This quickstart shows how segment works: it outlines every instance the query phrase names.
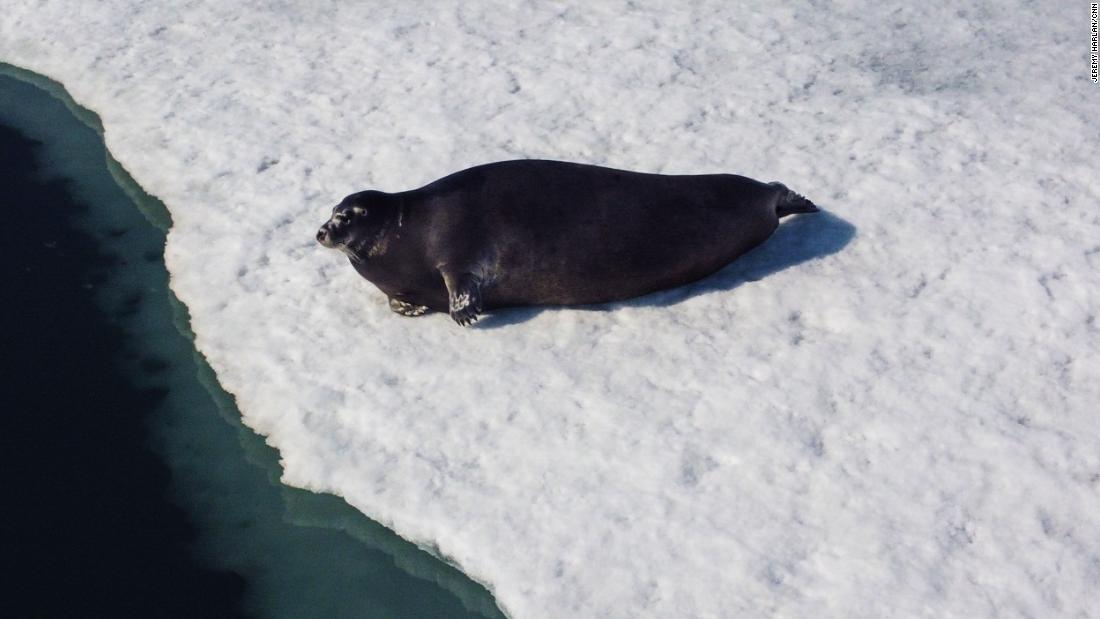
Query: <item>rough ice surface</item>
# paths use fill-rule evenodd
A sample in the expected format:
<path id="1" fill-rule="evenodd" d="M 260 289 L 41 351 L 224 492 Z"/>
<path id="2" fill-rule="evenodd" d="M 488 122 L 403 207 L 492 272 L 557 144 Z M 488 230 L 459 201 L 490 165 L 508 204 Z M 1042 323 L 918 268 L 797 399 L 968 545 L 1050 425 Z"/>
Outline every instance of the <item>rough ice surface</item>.
<path id="1" fill-rule="evenodd" d="M 970 2 L 897 6 L 875 2 L 524 2 L 76 2 L 5 0 L 0 29 L 0 59 L 54 77 L 103 119 L 109 149 L 145 188 L 165 201 L 175 218 L 167 253 L 175 291 L 190 308 L 198 343 L 252 426 L 281 451 L 287 483 L 341 495 L 363 512 L 450 559 L 490 588 L 513 617 L 924 616 L 1075 616 L 1100 614 L 1100 346 L 1097 293 L 1100 288 L 1097 87 L 1088 81 L 1088 7 L 1054 2 Z M 339 197 L 359 189 L 406 190 L 472 164 L 521 157 L 555 158 L 667 173 L 733 172 L 786 183 L 831 213 L 792 218 L 768 245 L 702 285 L 603 308 L 503 312 L 468 330 L 443 315 L 403 319 L 335 253 L 319 248 L 312 235 Z"/>

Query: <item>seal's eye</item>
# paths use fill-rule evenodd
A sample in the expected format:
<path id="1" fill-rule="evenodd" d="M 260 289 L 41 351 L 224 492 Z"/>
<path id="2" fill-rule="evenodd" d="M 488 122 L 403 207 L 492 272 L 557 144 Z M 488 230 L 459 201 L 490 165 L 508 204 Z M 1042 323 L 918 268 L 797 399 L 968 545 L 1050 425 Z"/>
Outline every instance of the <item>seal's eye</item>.
<path id="1" fill-rule="evenodd" d="M 358 206 L 356 206 L 351 209 L 351 212 L 355 215 L 361 215 L 365 213 L 366 209 L 362 207 Z"/>

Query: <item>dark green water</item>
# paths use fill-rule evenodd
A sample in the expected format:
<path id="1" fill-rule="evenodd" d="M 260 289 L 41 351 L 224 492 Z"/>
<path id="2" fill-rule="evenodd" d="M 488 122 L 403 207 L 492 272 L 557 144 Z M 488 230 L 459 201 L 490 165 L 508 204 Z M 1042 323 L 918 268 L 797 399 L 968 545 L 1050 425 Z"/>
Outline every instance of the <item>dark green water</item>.
<path id="1" fill-rule="evenodd" d="M 278 454 L 240 423 L 240 415 L 192 344 L 185 308 L 171 295 L 161 253 L 170 218 L 163 206 L 143 192 L 105 153 L 95 116 L 74 106 L 56 83 L 0 64 L 0 152 L 3 306 L 0 360 L 3 478 L 9 509 L 2 520 L 4 616 L 95 617 L 502 617 L 488 592 L 455 569 L 401 539 L 335 497 L 309 493 L 279 485 Z"/>

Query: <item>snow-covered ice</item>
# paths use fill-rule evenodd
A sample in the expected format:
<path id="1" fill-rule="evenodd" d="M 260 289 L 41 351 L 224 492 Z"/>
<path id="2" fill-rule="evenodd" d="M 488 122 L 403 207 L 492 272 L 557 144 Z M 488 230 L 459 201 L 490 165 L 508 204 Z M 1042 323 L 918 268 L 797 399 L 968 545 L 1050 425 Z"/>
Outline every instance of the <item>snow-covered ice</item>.
<path id="1" fill-rule="evenodd" d="M 189 306 L 199 345 L 252 426 L 281 451 L 286 483 L 341 495 L 363 512 L 444 556 L 490 588 L 513 617 L 942 616 L 1100 616 L 1100 324 L 1100 193 L 1095 182 L 1100 143 L 1098 88 L 1088 80 L 1088 6 L 1053 2 L 880 3 L 871 1 L 731 2 L 182 2 L 6 0 L 0 27 L 0 59 L 56 78 L 103 120 L 108 148 L 144 187 L 165 201 L 175 219 L 167 251 L 175 292 Z M 405 190 L 476 163 L 520 157 L 556 158 L 668 173 L 733 172 L 786 183 L 830 212 L 791 219 L 764 248 L 702 285 L 607 308 L 507 312 L 464 330 L 443 315 L 403 319 L 336 254 L 317 246 L 312 235 L 339 197 L 359 189 Z"/>

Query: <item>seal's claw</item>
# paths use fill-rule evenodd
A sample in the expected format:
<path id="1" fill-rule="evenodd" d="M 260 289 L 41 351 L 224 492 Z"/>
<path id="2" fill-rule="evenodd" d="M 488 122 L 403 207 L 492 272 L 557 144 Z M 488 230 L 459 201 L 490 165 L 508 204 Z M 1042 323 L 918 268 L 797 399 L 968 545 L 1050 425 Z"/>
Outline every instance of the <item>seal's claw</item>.
<path id="1" fill-rule="evenodd" d="M 389 300 L 389 306 L 392 311 L 401 315 L 409 317 L 415 317 L 423 315 L 431 311 L 427 306 L 417 305 L 396 299 L 391 297 Z"/>
<path id="2" fill-rule="evenodd" d="M 452 318 L 461 326 L 470 326 L 476 322 L 482 309 L 482 302 L 480 286 L 481 282 L 477 277 L 469 274 L 463 274 L 456 277 L 445 274 L 445 278 L 450 292 L 449 297 L 449 312 Z"/>
<path id="3" fill-rule="evenodd" d="M 452 297 L 450 307 L 450 315 L 460 326 L 470 326 L 475 323 L 480 317 L 480 302 L 476 303 L 464 296 Z"/>
<path id="4" fill-rule="evenodd" d="M 451 316 L 460 326 L 469 327 L 478 321 L 479 315 L 468 310 L 459 310 L 461 311 L 451 312 Z"/>

